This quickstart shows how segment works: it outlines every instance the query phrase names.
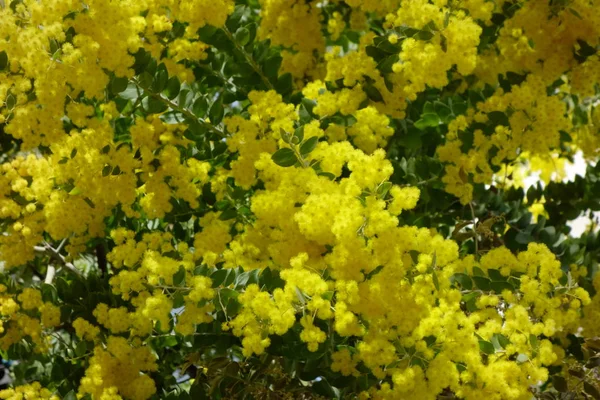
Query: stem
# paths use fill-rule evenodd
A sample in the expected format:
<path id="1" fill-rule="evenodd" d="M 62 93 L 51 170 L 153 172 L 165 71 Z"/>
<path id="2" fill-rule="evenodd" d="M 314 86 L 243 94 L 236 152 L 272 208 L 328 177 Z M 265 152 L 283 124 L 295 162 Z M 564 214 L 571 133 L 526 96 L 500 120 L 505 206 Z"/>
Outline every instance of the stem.
<path id="1" fill-rule="evenodd" d="M 270 90 L 274 90 L 273 86 L 266 76 L 262 72 L 259 66 L 255 61 L 250 54 L 247 53 L 245 49 L 236 42 L 232 34 L 226 26 L 223 26 L 223 30 L 224 32 L 232 42 L 237 50 L 243 55 L 245 59 L 248 63 L 261 78 L 266 87 Z"/>
<path id="2" fill-rule="evenodd" d="M 301 163 L 303 168 L 307 168 L 310 166 L 308 162 L 303 158 L 296 145 L 291 145 L 290 147 L 294 152 L 297 158 Z"/>

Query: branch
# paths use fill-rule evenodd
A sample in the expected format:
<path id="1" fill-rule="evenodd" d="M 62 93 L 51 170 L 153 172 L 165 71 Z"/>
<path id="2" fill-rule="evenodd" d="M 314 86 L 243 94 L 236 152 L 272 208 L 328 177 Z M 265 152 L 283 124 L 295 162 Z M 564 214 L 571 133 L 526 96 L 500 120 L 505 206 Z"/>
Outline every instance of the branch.
<path id="1" fill-rule="evenodd" d="M 216 133 L 222 137 L 226 137 L 225 132 L 214 125 L 201 118 L 197 116 L 190 110 L 170 100 L 159 93 L 153 93 L 150 89 L 145 87 L 141 85 L 137 79 L 132 79 L 132 83 L 133 83 L 138 87 L 143 90 L 150 96 L 164 103 L 169 107 L 174 110 L 193 120 L 197 121 L 208 129 Z"/>
<path id="2" fill-rule="evenodd" d="M 46 284 L 50 284 L 52 283 L 56 272 L 56 268 L 51 264 L 49 264 L 47 268 L 46 276 L 44 280 L 44 281 Z"/>
<path id="3" fill-rule="evenodd" d="M 222 28 L 224 32 L 232 42 L 237 50 L 243 55 L 245 59 L 248 63 L 253 69 L 261 78 L 266 87 L 270 90 L 274 90 L 273 86 L 266 76 L 263 73 L 259 66 L 250 54 L 242 47 L 236 41 L 233 35 L 225 25 Z"/>
<path id="4" fill-rule="evenodd" d="M 33 250 L 43 253 L 47 253 L 55 260 L 67 269 L 79 277 L 83 277 L 82 272 L 77 269 L 72 263 L 66 261 L 65 257 L 61 255 L 58 251 L 48 244 L 49 243 L 44 242 L 44 246 L 35 246 Z"/>

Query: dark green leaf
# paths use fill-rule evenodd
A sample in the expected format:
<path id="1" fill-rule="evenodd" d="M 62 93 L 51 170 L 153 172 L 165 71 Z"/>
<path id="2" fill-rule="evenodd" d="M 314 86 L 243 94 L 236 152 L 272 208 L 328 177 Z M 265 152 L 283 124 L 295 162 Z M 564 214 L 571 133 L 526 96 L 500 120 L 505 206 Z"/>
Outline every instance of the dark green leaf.
<path id="1" fill-rule="evenodd" d="M 491 289 L 491 285 L 490 287 L 491 282 L 489 278 L 478 276 L 473 276 L 472 278 L 475 283 L 476 287 L 484 291 L 490 291 Z"/>
<path id="2" fill-rule="evenodd" d="M 491 281 L 489 284 L 491 290 L 492 290 L 498 294 L 500 294 L 505 290 L 512 291 L 510 292 L 514 291 L 514 288 L 509 282 L 505 281 Z"/>
<path id="3" fill-rule="evenodd" d="M 289 167 L 295 165 L 298 161 L 296 155 L 292 149 L 287 148 L 283 148 L 276 151 L 272 156 L 272 160 L 278 165 L 284 167 Z"/>
<path id="4" fill-rule="evenodd" d="M 158 114 L 163 112 L 167 110 L 168 106 L 160 99 L 156 97 L 152 96 L 148 96 L 142 100 L 142 106 L 148 113 L 153 114 Z"/>
<path id="5" fill-rule="evenodd" d="M 237 210 L 233 208 L 221 212 L 220 216 L 219 214 L 219 219 L 222 220 L 228 220 L 233 219 L 237 217 Z"/>
<path id="6" fill-rule="evenodd" d="M 228 275 L 232 270 L 228 269 L 220 269 L 211 274 L 212 286 L 213 288 L 217 287 L 221 285 L 225 282 Z"/>
<path id="7" fill-rule="evenodd" d="M 433 271 L 432 274 L 432 280 L 435 288 L 438 292 L 440 290 L 439 281 L 437 275 L 435 271 Z"/>
<path id="8" fill-rule="evenodd" d="M 364 89 L 365 93 L 366 93 L 368 98 L 373 101 L 376 102 L 382 102 L 384 101 L 383 97 L 381 93 L 376 87 L 371 84 L 367 84 Z"/>
<path id="9" fill-rule="evenodd" d="M 173 285 L 176 286 L 183 286 L 185 285 L 186 271 L 183 265 L 181 265 L 178 270 L 173 276 Z"/>
<path id="10" fill-rule="evenodd" d="M 489 355 L 490 354 L 494 354 L 495 352 L 495 350 L 494 346 L 491 342 L 483 340 L 479 340 L 479 347 L 482 352 Z"/>
<path id="11" fill-rule="evenodd" d="M 0 54 L 0 71 L 6 69 L 8 65 L 8 57 L 5 51 L 1 51 Z"/>
<path id="12" fill-rule="evenodd" d="M 112 94 L 117 94 L 122 92 L 126 90 L 128 85 L 128 78 L 124 77 L 115 77 L 112 81 L 110 85 L 110 90 Z"/>
<path id="13" fill-rule="evenodd" d="M 42 298 L 44 302 L 47 302 L 54 303 L 57 301 L 58 295 L 57 289 L 51 284 L 46 283 L 42 283 L 41 288 Z"/>
<path id="14" fill-rule="evenodd" d="M 196 116 L 200 118 L 204 118 L 208 110 L 208 102 L 203 96 L 198 98 L 194 101 L 192 108 L 192 111 Z"/>
<path id="15" fill-rule="evenodd" d="M 278 55 L 276 55 L 266 60 L 266 61 L 264 65 L 264 72 L 267 77 L 271 79 L 275 79 L 278 75 L 279 70 L 281 66 L 282 61 L 282 57 Z"/>
<path id="16" fill-rule="evenodd" d="M 168 81 L 165 89 L 164 94 L 171 100 L 175 99 L 178 95 L 181 87 L 178 77 L 174 76 L 172 76 Z"/>
<path id="17" fill-rule="evenodd" d="M 105 165 L 102 170 L 102 176 L 105 177 L 111 174 L 112 170 L 112 166 L 108 165 Z"/>
<path id="18" fill-rule="evenodd" d="M 300 152 L 302 156 L 305 156 L 312 152 L 316 147 L 318 142 L 319 138 L 315 136 L 314 136 L 304 141 L 300 147 Z"/>
<path id="19" fill-rule="evenodd" d="M 556 375 L 552 377 L 552 382 L 553 386 L 558 392 L 565 393 L 568 391 L 568 384 L 566 380 L 566 379 L 561 376 Z"/>
<path id="20" fill-rule="evenodd" d="M 596 400 L 600 400 L 600 393 L 596 387 L 592 384 L 585 380 L 584 385 L 584 390 L 587 394 L 591 396 Z"/>
<path id="21" fill-rule="evenodd" d="M 213 103 L 209 111 L 209 115 L 210 121 L 213 125 L 218 125 L 222 120 L 224 116 L 224 112 L 223 101 L 222 97 L 219 97 L 219 99 Z"/>
<path id="22" fill-rule="evenodd" d="M 467 290 L 471 290 L 473 286 L 473 283 L 471 279 L 467 274 L 461 273 L 456 273 L 458 274 L 454 274 L 451 280 L 455 282 L 458 282 L 463 289 Z"/>

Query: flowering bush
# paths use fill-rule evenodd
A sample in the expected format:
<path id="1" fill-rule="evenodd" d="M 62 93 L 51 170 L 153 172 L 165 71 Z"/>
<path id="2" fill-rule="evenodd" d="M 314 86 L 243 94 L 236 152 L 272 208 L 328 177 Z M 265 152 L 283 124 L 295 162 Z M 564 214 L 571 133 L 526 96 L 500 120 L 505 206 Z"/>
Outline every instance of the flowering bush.
<path id="1" fill-rule="evenodd" d="M 600 2 L 587 0 L 0 0 L 0 266 L 0 350 L 3 359 L 13 360 L 11 388 L 0 391 L 0 399 L 433 399 L 560 399 L 599 398 L 600 310 L 599 238 L 593 223 L 579 238 L 571 234 L 570 221 L 600 209 L 600 107 Z M 590 163 L 585 174 L 564 182 L 565 170 L 577 153 Z M 539 175 L 539 183 L 525 187 L 526 178 Z"/>

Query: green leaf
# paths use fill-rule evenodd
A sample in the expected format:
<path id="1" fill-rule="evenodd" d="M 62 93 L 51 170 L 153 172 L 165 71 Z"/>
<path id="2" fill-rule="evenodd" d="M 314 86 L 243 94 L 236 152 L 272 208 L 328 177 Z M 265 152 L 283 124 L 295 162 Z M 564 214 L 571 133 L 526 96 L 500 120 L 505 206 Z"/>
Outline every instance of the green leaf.
<path id="1" fill-rule="evenodd" d="M 298 161 L 296 155 L 292 149 L 287 148 L 283 148 L 276 151 L 271 157 L 274 162 L 278 165 L 282 167 L 289 167 L 295 165 Z"/>
<path id="2" fill-rule="evenodd" d="M 528 361 L 529 359 L 528 355 L 523 353 L 520 353 L 516 358 L 517 363 L 523 363 Z"/>
<path id="3" fill-rule="evenodd" d="M 189 392 L 190 396 L 193 400 L 208 400 L 209 398 L 206 393 L 204 389 L 202 387 L 202 380 L 197 379 L 191 387 Z"/>
<path id="4" fill-rule="evenodd" d="M 306 126 L 302 125 L 295 129 L 294 136 L 292 137 L 296 138 L 296 142 L 295 144 L 301 143 L 304 139 L 304 133 L 305 127 Z"/>
<path id="5" fill-rule="evenodd" d="M 210 278 L 212 282 L 212 287 L 215 288 L 221 285 L 226 281 L 227 277 L 232 270 L 230 269 L 220 269 L 211 274 Z"/>
<path id="6" fill-rule="evenodd" d="M 142 100 L 142 105 L 145 111 L 151 114 L 158 114 L 163 112 L 167 110 L 168 106 L 164 102 L 157 98 L 153 96 L 148 96 Z"/>
<path id="7" fill-rule="evenodd" d="M 333 299 L 334 293 L 333 291 L 329 291 L 322 293 L 321 296 L 324 299 L 330 301 Z"/>
<path id="8" fill-rule="evenodd" d="M 421 118 L 417 121 L 414 124 L 415 127 L 421 130 L 425 130 L 428 127 L 436 127 L 441 123 L 440 119 L 437 114 L 429 113 L 425 113 L 427 114 L 423 114 Z"/>
<path id="9" fill-rule="evenodd" d="M 192 111 L 196 116 L 200 118 L 204 118 L 208 110 L 208 102 L 203 96 L 198 98 L 194 101 L 192 108 Z"/>
<path id="10" fill-rule="evenodd" d="M 237 217 L 237 211 L 235 208 L 232 208 L 225 210 L 219 214 L 219 219 L 224 221 L 227 220 L 233 219 Z"/>
<path id="11" fill-rule="evenodd" d="M 248 29 L 244 27 L 240 27 L 235 33 L 234 37 L 237 42 L 242 46 L 245 46 L 249 41 L 250 37 L 250 33 Z"/>
<path id="12" fill-rule="evenodd" d="M 323 176 L 327 178 L 332 181 L 334 181 L 336 177 L 333 173 L 325 172 L 318 172 L 317 176 Z"/>
<path id="13" fill-rule="evenodd" d="M 70 192 L 69 190 L 69 195 L 74 196 L 78 195 L 82 193 L 80 188 L 74 187 Z"/>
<path id="14" fill-rule="evenodd" d="M 510 126 L 509 118 L 508 117 L 504 112 L 496 111 L 492 111 L 487 114 L 489 120 L 494 127 L 499 125 L 506 126 Z"/>
<path id="15" fill-rule="evenodd" d="M 529 233 L 525 232 L 521 231 L 523 232 L 518 232 L 515 238 L 515 241 L 518 243 L 523 244 L 527 244 L 532 241 L 531 235 Z"/>
<path id="16" fill-rule="evenodd" d="M 555 375 L 553 376 L 552 377 L 552 384 L 553 386 L 558 392 L 565 393 L 568 391 L 568 384 L 565 378 L 561 376 Z"/>
<path id="17" fill-rule="evenodd" d="M 487 271 L 489 276 L 491 280 L 496 281 L 506 281 L 507 279 L 507 277 L 505 277 L 501 274 L 499 270 L 495 269 L 488 269 Z"/>
<path id="18" fill-rule="evenodd" d="M 112 166 L 108 165 L 105 165 L 102 170 L 102 176 L 105 177 L 111 174 L 112 170 Z"/>
<path id="19" fill-rule="evenodd" d="M 179 80 L 177 76 L 172 76 L 168 81 L 166 87 L 164 91 L 164 94 L 171 100 L 175 99 L 178 95 L 179 94 L 181 85 Z"/>
<path id="20" fill-rule="evenodd" d="M 302 156 L 305 156 L 312 152 L 316 147 L 318 143 L 319 139 L 318 137 L 314 136 L 304 141 L 300 147 L 300 152 Z"/>
<path id="21" fill-rule="evenodd" d="M 376 87 L 371 84 L 367 84 L 364 88 L 365 93 L 366 93 L 368 98 L 373 101 L 376 102 L 385 102 L 381 93 Z"/>
<path id="22" fill-rule="evenodd" d="M 281 66 L 282 61 L 282 57 L 278 55 L 276 55 L 266 60 L 266 61 L 263 69 L 265 74 L 268 78 L 273 79 L 277 78 L 279 70 Z"/>
<path id="23" fill-rule="evenodd" d="M 483 340 L 479 340 L 479 347 L 482 352 L 489 355 L 495 353 L 495 349 L 493 344 L 491 342 Z"/>
<path id="24" fill-rule="evenodd" d="M 278 79 L 275 85 L 275 88 L 280 94 L 285 95 L 293 91 L 293 78 L 292 74 L 288 72 L 278 77 Z"/>
<path id="25" fill-rule="evenodd" d="M 572 8 L 568 8 L 568 11 L 575 16 L 580 19 L 583 19 L 579 12 Z"/>
<path id="26" fill-rule="evenodd" d="M 323 396 L 329 399 L 339 399 L 339 391 L 330 385 L 326 378 L 321 376 L 317 382 L 313 383 L 312 388 L 314 392 Z"/>
<path id="27" fill-rule="evenodd" d="M 77 400 L 77 399 L 76 395 L 74 391 L 69 391 L 63 398 L 63 400 Z"/>
<path id="28" fill-rule="evenodd" d="M 5 51 L 1 51 L 0 54 L 0 71 L 6 69 L 8 65 L 8 57 Z"/>
<path id="29" fill-rule="evenodd" d="M 209 115 L 210 121 L 213 125 L 218 125 L 222 120 L 224 116 L 223 98 L 219 96 L 219 99 L 213 103 L 209 111 Z"/>
<path id="30" fill-rule="evenodd" d="M 242 273 L 237 276 L 234 282 L 234 286 L 237 290 L 245 287 L 251 284 L 258 284 L 260 271 L 259 269 L 253 269 L 255 270 L 247 271 Z"/>
<path id="31" fill-rule="evenodd" d="M 596 400 L 600 400 L 600 393 L 596 387 L 587 381 L 585 381 L 584 384 L 584 389 L 585 393 L 586 393 Z"/>
<path id="32" fill-rule="evenodd" d="M 115 77 L 112 81 L 110 85 L 110 90 L 112 94 L 117 94 L 122 92 L 126 90 L 129 82 L 127 77 Z"/>
<path id="33" fill-rule="evenodd" d="M 77 357 L 81 357 L 85 355 L 87 352 L 87 346 L 86 342 L 82 340 L 77 343 L 75 350 L 75 354 Z"/>
<path id="34" fill-rule="evenodd" d="M 491 290 L 492 290 L 498 294 L 500 294 L 505 290 L 511 291 L 512 292 L 515 290 L 513 286 L 509 282 L 505 281 L 490 281 L 489 285 Z"/>
<path id="35" fill-rule="evenodd" d="M 389 191 L 392 187 L 393 186 L 392 182 L 386 181 L 379 185 L 377 189 L 377 196 L 381 199 L 385 199 Z"/>
<path id="36" fill-rule="evenodd" d="M 432 271 L 432 280 L 435 288 L 438 292 L 440 290 L 439 281 L 437 275 L 435 271 Z"/>
<path id="37" fill-rule="evenodd" d="M 470 278 L 467 274 L 461 273 L 457 273 L 452 276 L 451 280 L 454 282 L 458 282 L 460 284 L 461 288 L 467 290 L 471 290 L 473 286 L 473 283 L 471 277 Z"/>
<path id="38" fill-rule="evenodd" d="M 157 70 L 152 83 L 152 88 L 154 92 L 158 93 L 162 92 L 165 88 L 169 79 L 167 70 L 165 65 L 161 63 Z"/>
<path id="39" fill-rule="evenodd" d="M 179 269 L 173 276 L 173 282 L 174 286 L 183 286 L 185 285 L 186 271 L 183 265 L 180 265 Z"/>
<path id="40" fill-rule="evenodd" d="M 472 278 L 475 283 L 476 287 L 484 291 L 490 291 L 491 289 L 491 280 L 485 277 L 477 276 L 473 276 Z"/>
<path id="41" fill-rule="evenodd" d="M 54 303 L 57 301 L 58 297 L 58 293 L 56 288 L 51 284 L 46 283 L 42 283 L 40 288 L 42 294 L 42 298 L 44 302 L 49 302 Z"/>
<path id="42" fill-rule="evenodd" d="M 415 36 L 416 39 L 420 40 L 427 41 L 433 38 L 434 36 L 434 32 L 427 30 L 420 30 Z"/>
<path id="43" fill-rule="evenodd" d="M 505 336 L 497 333 L 492 336 L 491 342 L 495 347 L 497 351 L 505 348 L 510 343 L 509 339 Z"/>

